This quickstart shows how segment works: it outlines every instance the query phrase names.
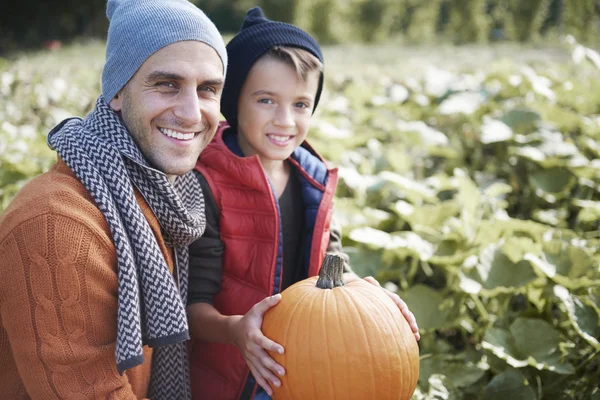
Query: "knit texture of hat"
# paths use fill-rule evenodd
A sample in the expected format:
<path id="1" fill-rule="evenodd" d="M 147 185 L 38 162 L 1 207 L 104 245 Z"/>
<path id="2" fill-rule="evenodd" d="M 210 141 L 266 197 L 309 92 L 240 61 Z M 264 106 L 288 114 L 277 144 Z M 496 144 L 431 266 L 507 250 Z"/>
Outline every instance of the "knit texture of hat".
<path id="1" fill-rule="evenodd" d="M 199 9 L 187 0 L 108 0 L 107 7 L 107 16 L 110 22 L 108 32 L 106 51 L 106 61 L 102 75 L 102 93 L 106 102 L 110 102 L 115 96 L 131 78 L 148 57 L 167 45 L 180 41 L 193 40 L 203 42 L 216 50 L 223 64 L 223 73 L 226 74 L 227 66 L 227 53 L 222 37 L 213 22 Z"/>
<path id="2" fill-rule="evenodd" d="M 268 20 L 260 7 L 254 7 L 248 11 L 241 28 L 237 34 L 227 45 L 227 51 L 230 62 L 221 99 L 221 112 L 233 128 L 237 128 L 237 108 L 240 92 L 250 70 L 255 62 L 271 48 L 278 46 L 301 48 L 311 53 L 323 63 L 323 57 L 319 45 L 310 35 L 294 25 L 286 23 Z M 313 112 L 317 105 L 322 91 L 323 75 L 321 74 L 315 100 Z"/>

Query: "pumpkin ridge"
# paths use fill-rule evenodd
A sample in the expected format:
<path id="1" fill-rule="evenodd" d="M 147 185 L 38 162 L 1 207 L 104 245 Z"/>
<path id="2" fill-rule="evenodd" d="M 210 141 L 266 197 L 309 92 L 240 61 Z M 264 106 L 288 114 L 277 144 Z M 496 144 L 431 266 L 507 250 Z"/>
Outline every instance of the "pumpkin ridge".
<path id="1" fill-rule="evenodd" d="M 403 354 L 403 359 L 407 361 L 410 359 L 409 349 L 402 333 L 402 326 L 394 326 L 397 334 L 393 336 L 396 346 L 402 350 Z M 366 288 L 363 290 L 358 290 L 357 293 L 368 296 L 373 299 L 384 305 L 386 304 L 374 293 Z M 384 309 L 387 314 L 392 316 L 393 321 L 393 311 L 388 307 L 379 307 Z M 413 376 L 413 372 L 414 372 L 412 368 L 408 368 L 410 374 L 409 381 L 411 382 L 415 381 Z M 403 398 L 409 398 L 410 394 L 402 392 Z M 408 386 L 404 385 L 405 390 L 410 390 Z M 400 317 L 405 320 L 399 309 Z M 381 317 L 381 320 L 387 322 L 387 319 Z M 397 307 L 397 306 L 394 302 L 394 306 Z M 409 323 L 405 321 L 407 325 Z"/>
<path id="2" fill-rule="evenodd" d="M 355 302 L 354 297 L 349 295 L 346 290 L 340 290 L 348 300 L 349 298 L 348 304 L 351 304 L 354 310 L 354 314 L 357 314 L 360 320 L 360 324 L 358 324 L 361 328 L 364 338 L 361 338 L 369 345 L 369 349 L 371 348 L 372 340 L 368 334 L 364 324 L 364 320 L 362 315 L 358 312 L 359 308 L 356 306 Z M 377 384 L 376 378 L 372 369 L 369 369 L 370 373 L 370 386 L 377 388 Z M 377 399 L 377 391 L 373 398 Z"/>
<path id="3" fill-rule="evenodd" d="M 290 310 L 287 322 L 284 326 L 285 326 L 282 337 L 284 342 L 287 343 L 289 342 L 289 334 L 291 325 L 291 321 L 293 321 L 296 313 L 301 306 L 304 299 L 311 294 L 311 291 L 306 291 L 305 293 L 301 294 L 300 298 L 294 301 L 296 302 Z M 287 398 L 292 398 L 294 397 L 289 390 L 289 385 L 284 385 L 282 381 L 281 388 L 285 387 L 285 389 L 289 397 Z M 287 349 L 283 355 L 283 361 L 292 360 L 288 357 Z M 288 294 L 290 297 L 295 291 L 293 288 Z M 288 371 L 286 370 L 286 376 Z"/>
<path id="4" fill-rule="evenodd" d="M 339 318 L 334 318 L 337 323 L 337 327 L 338 339 L 342 342 L 343 346 L 344 364 L 348 366 L 348 360 L 345 337 L 347 336 L 343 334 L 343 329 Z M 334 393 L 340 393 L 339 390 L 345 390 L 344 396 L 341 398 L 346 398 L 346 399 L 350 397 L 349 389 L 347 385 L 343 385 L 341 389 L 336 386 L 338 380 L 333 380 L 334 386 Z M 334 306 L 334 315 L 345 315 L 339 312 L 340 306 L 338 303 L 338 297 L 337 292 L 333 292 Z M 348 380 L 345 376 L 344 382 Z"/>
<path id="5" fill-rule="evenodd" d="M 324 333 L 324 343 L 329 343 L 328 336 L 328 326 L 326 323 L 328 320 L 328 315 L 327 311 L 329 302 L 331 297 L 332 290 L 326 290 L 324 294 L 323 293 L 324 299 L 322 302 L 322 311 L 321 313 L 323 322 L 321 325 L 322 332 Z M 327 380 L 335 384 L 335 381 L 331 375 L 331 358 L 330 347 L 326 345 L 327 351 L 327 356 L 326 358 L 327 366 L 326 370 L 330 372 Z M 334 386 L 333 397 L 327 397 L 332 399 L 335 398 L 336 391 Z M 331 390 L 331 386 L 328 386 L 328 392 Z"/>
<path id="6" fill-rule="evenodd" d="M 393 321 L 394 314 L 380 297 L 371 290 L 367 290 L 365 286 L 364 290 L 357 290 L 356 292 L 364 299 L 372 304 L 377 313 L 375 320 L 376 320 L 378 324 L 385 324 L 389 328 L 394 340 L 395 347 L 387 346 L 385 350 L 387 354 L 397 351 L 397 347 L 401 345 L 399 342 L 399 337 L 402 333 L 400 328 L 396 325 L 390 322 L 389 318 L 385 318 L 385 314 L 392 317 L 391 320 Z M 393 374 L 390 364 L 392 360 L 388 357 L 387 368 L 382 366 L 382 369 L 387 371 L 388 377 L 388 382 L 398 379 Z M 403 349 L 405 355 L 404 359 L 408 359 L 406 349 Z M 392 390 L 389 386 L 386 390 Z M 387 341 L 381 341 L 385 344 Z M 394 307 L 398 307 L 395 304 L 394 302 Z M 404 318 L 401 314 L 400 318 Z M 402 393 L 404 398 L 404 393 Z"/>
<path id="7" fill-rule="evenodd" d="M 311 380 L 313 387 L 313 393 L 318 393 L 318 388 L 316 384 L 317 380 L 319 379 L 315 379 L 314 373 L 315 371 L 316 370 L 311 368 Z M 315 287 L 317 291 L 317 295 L 316 295 L 312 297 L 312 301 L 309 308 L 308 306 L 308 310 L 311 314 L 314 303 L 318 298 L 319 300 L 319 291 L 323 290 L 324 289 L 319 289 Z M 309 323 L 308 332 L 312 332 L 312 319 L 308 317 Z M 311 351 L 310 349 L 309 347 L 309 351 Z M 301 400 L 303 399 L 298 399 Z"/>

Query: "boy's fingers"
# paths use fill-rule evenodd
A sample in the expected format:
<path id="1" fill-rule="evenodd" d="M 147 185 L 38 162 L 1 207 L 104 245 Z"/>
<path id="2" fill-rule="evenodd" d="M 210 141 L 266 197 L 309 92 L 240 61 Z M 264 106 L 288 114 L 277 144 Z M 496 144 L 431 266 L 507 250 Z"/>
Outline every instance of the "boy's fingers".
<path id="1" fill-rule="evenodd" d="M 279 354 L 283 354 L 284 350 L 283 346 L 280 345 L 263 335 L 261 339 L 260 340 L 260 344 L 263 349 L 274 352 Z"/>
<path id="2" fill-rule="evenodd" d="M 268 356 L 264 355 L 257 358 L 256 362 L 254 364 L 257 371 L 267 383 L 269 382 L 273 384 L 273 386 L 279 387 L 281 384 L 280 380 L 277 378 L 269 368 L 267 368 L 263 361 Z"/>
<path id="3" fill-rule="evenodd" d="M 284 376 L 286 370 L 267 354 L 265 352 L 265 355 L 261 357 L 261 361 L 263 365 L 271 371 L 279 375 L 280 376 Z"/>
<path id="4" fill-rule="evenodd" d="M 272 307 L 276 305 L 281 299 L 281 294 L 277 294 L 272 296 L 271 296 L 264 299 L 258 303 L 253 307 L 254 311 L 261 316 Z"/>
<path id="5" fill-rule="evenodd" d="M 258 385 L 262 387 L 267 393 L 270 396 L 272 396 L 272 390 L 270 386 L 257 369 L 252 363 L 249 363 L 250 370 Z"/>

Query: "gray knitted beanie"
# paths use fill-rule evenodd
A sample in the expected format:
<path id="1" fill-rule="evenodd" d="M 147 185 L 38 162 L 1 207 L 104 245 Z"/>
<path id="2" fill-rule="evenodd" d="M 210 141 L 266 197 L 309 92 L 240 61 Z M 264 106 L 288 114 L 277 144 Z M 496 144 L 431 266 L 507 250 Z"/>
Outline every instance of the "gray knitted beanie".
<path id="1" fill-rule="evenodd" d="M 115 96 L 131 78 L 148 57 L 165 46 L 179 41 L 194 40 L 205 43 L 215 49 L 223 62 L 223 72 L 225 77 L 227 66 L 227 53 L 222 37 L 213 22 L 199 9 L 187 0 L 108 0 L 107 7 L 107 16 L 110 21 L 106 49 L 106 61 L 102 75 L 102 93 L 106 102 L 110 102 Z"/>

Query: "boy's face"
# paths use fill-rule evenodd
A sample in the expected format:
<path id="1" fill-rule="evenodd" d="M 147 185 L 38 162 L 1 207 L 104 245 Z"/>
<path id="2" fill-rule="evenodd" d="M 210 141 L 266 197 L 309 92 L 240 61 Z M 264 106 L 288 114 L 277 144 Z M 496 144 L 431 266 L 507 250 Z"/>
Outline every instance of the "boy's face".
<path id="1" fill-rule="evenodd" d="M 110 103 L 111 107 L 120 114 L 130 134 L 150 164 L 172 178 L 186 173 L 193 168 L 201 152 L 212 139 L 218 126 L 221 93 L 223 84 L 223 65 L 216 51 L 204 43 L 193 41 L 180 41 L 162 48 L 147 59 L 127 84 Z"/>
<path id="2" fill-rule="evenodd" d="M 293 67 L 279 60 L 268 57 L 263 57 L 254 64 L 242 88 L 238 102 L 238 142 L 245 156 L 258 155 L 262 162 L 286 160 L 291 154 L 306 138 L 310 122 L 319 80 L 319 71 L 310 71 L 305 82 L 299 79 Z"/>

